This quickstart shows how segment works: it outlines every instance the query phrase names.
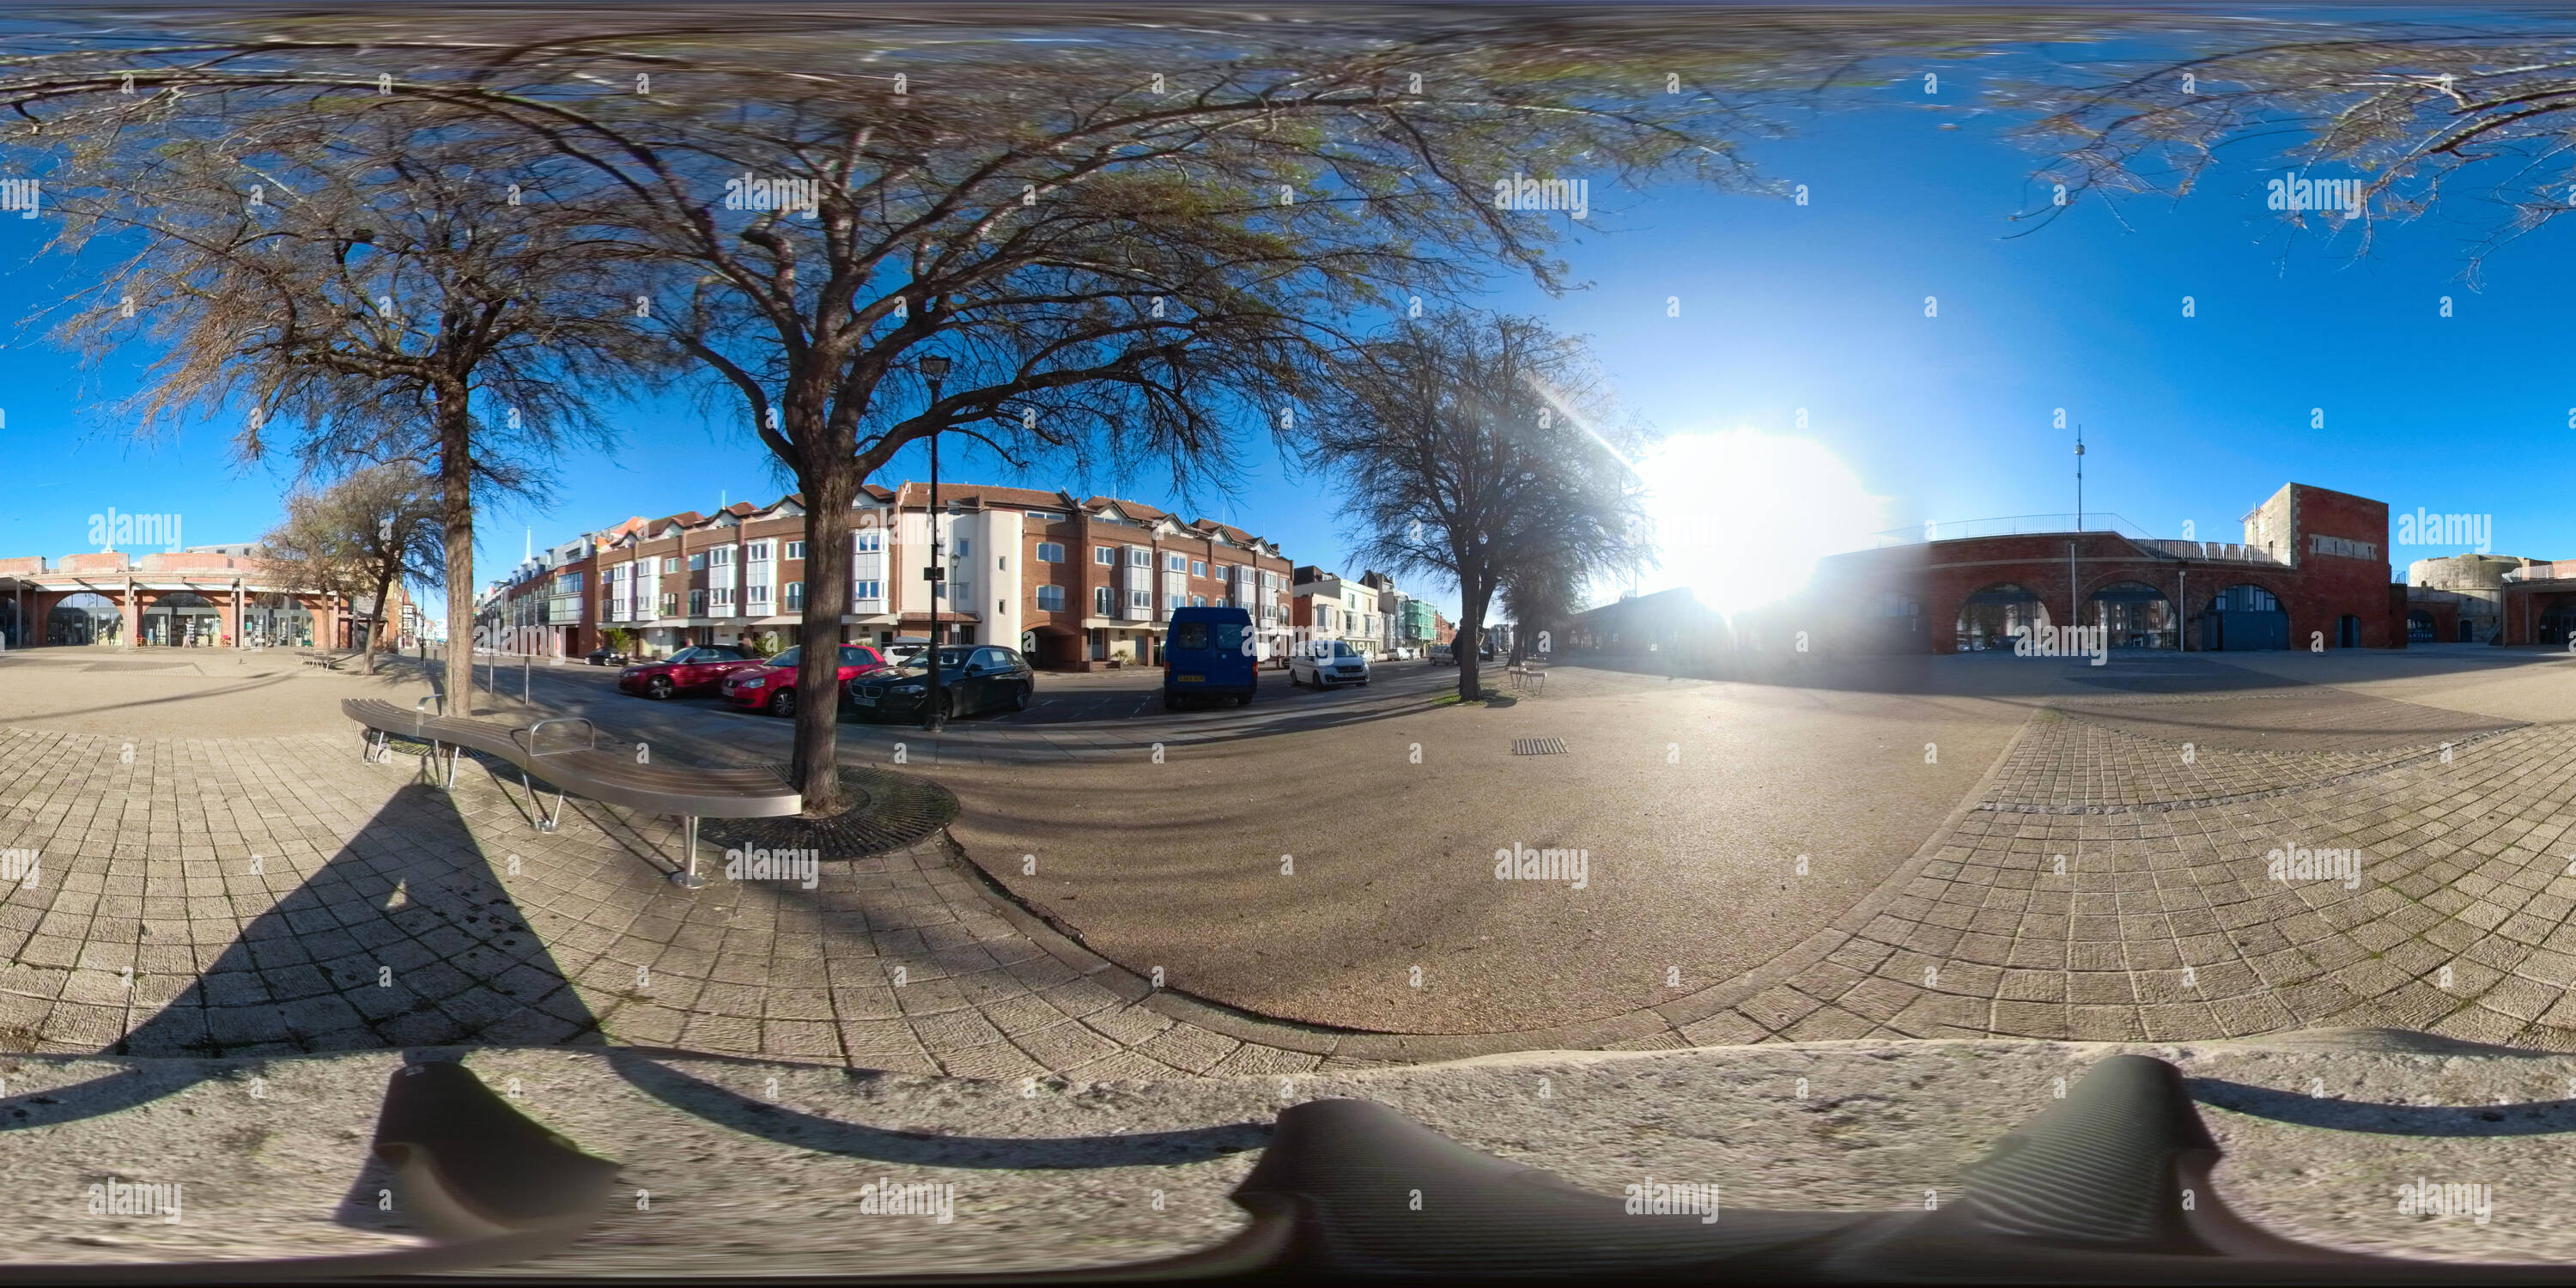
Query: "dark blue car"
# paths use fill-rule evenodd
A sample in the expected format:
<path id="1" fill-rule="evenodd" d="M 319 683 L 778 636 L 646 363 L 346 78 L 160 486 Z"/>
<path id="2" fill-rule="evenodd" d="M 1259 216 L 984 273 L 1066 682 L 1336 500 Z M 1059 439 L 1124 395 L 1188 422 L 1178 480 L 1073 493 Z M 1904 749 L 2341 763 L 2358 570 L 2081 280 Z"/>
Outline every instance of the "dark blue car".
<path id="1" fill-rule="evenodd" d="M 1177 709 L 1197 700 L 1231 699 L 1238 705 L 1249 705 L 1258 686 L 1252 627 L 1248 609 L 1213 607 L 1181 607 L 1173 610 L 1163 642 L 1164 702 L 1167 709 Z"/>

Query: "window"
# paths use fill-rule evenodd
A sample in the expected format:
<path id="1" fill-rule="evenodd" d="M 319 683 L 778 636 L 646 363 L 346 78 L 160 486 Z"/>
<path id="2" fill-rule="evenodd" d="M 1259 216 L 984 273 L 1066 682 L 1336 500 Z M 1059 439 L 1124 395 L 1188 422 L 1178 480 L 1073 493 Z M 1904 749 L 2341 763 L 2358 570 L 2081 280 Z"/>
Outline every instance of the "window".
<path id="1" fill-rule="evenodd" d="M 799 581 L 786 583 L 783 590 L 784 607 L 789 610 L 801 610 L 803 583 Z"/>
<path id="2" fill-rule="evenodd" d="M 708 557 L 705 551 L 689 556 L 689 568 L 693 571 L 705 570 L 708 566 Z"/>
<path id="3" fill-rule="evenodd" d="M 713 549 L 709 552 L 709 563 L 715 567 L 727 567 L 732 565 L 733 559 L 733 546 L 721 546 Z"/>
<path id="4" fill-rule="evenodd" d="M 1093 615 L 1106 617 L 1114 613 L 1114 591 L 1109 586 L 1094 587 L 1093 598 Z"/>
<path id="5" fill-rule="evenodd" d="M 1036 590 L 1036 607 L 1043 611 L 1062 611 L 1066 606 L 1066 596 L 1064 587 L 1057 585 L 1041 585 Z"/>
<path id="6" fill-rule="evenodd" d="M 1129 600 L 1129 608 L 1141 610 L 1149 607 L 1151 602 L 1148 592 L 1141 590 L 1130 591 Z"/>
<path id="7" fill-rule="evenodd" d="M 957 535 L 954 539 L 954 554 L 961 559 L 971 555 L 971 538 Z"/>
<path id="8" fill-rule="evenodd" d="M 1064 521 L 1065 516 L 1057 512 L 1032 510 L 1025 512 L 1025 522 L 1032 523 L 1052 524 Z"/>
<path id="9" fill-rule="evenodd" d="M 1207 599 L 1204 595 L 1190 596 L 1190 607 L 1207 607 Z"/>
<path id="10" fill-rule="evenodd" d="M 765 562 L 770 559 L 771 547 L 768 541 L 750 542 L 744 546 L 746 562 Z"/>
<path id="11" fill-rule="evenodd" d="M 765 608 L 770 601 L 770 588 L 766 585 L 756 583 L 747 587 L 746 602 L 753 606 Z"/>
<path id="12" fill-rule="evenodd" d="M 1008 567 L 1007 556 L 1001 556 L 997 558 L 997 570 L 1002 571 L 1007 571 Z"/>
<path id="13" fill-rule="evenodd" d="M 1035 555 L 1037 560 L 1044 563 L 1061 563 L 1065 561 L 1065 548 L 1061 543 L 1043 542 L 1037 545 Z"/>
<path id="14" fill-rule="evenodd" d="M 1189 622 L 1174 626 L 1170 647 L 1179 650 L 1202 651 L 1209 647 L 1210 631 L 1208 622 Z"/>
<path id="15" fill-rule="evenodd" d="M 1205 561 L 1191 561 L 1189 572 L 1195 576 L 1207 576 L 1209 572 L 1209 566 Z"/>
<path id="16" fill-rule="evenodd" d="M 1185 606 L 1185 596 L 1175 594 L 1166 596 L 1165 610 L 1167 613 Z"/>
<path id="17" fill-rule="evenodd" d="M 1116 561 L 1116 553 L 1114 548 L 1104 546 L 1095 548 L 1095 564 L 1102 565 L 1114 565 Z"/>
<path id="18" fill-rule="evenodd" d="M 874 600 L 883 598 L 883 583 L 879 580 L 868 580 L 864 579 L 855 581 L 854 596 L 862 600 Z"/>
<path id="19" fill-rule="evenodd" d="M 1165 570 L 1175 572 L 1186 572 L 1189 567 L 1189 562 L 1184 554 L 1177 553 L 1168 553 L 1166 557 Z"/>
<path id="20" fill-rule="evenodd" d="M 689 615 L 693 617 L 706 615 L 707 593 L 704 589 L 694 589 L 689 592 Z"/>
<path id="21" fill-rule="evenodd" d="M 854 532 L 854 551 L 858 553 L 870 553 L 882 551 L 882 530 L 868 528 Z"/>
<path id="22" fill-rule="evenodd" d="M 578 594 L 583 590 L 583 574 L 576 571 L 558 575 L 555 579 L 553 593 L 561 595 Z"/>
<path id="23" fill-rule="evenodd" d="M 805 542 L 798 540 L 793 540 L 785 542 L 783 558 L 790 560 L 802 560 L 805 556 Z"/>
<path id="24" fill-rule="evenodd" d="M 1151 552 L 1145 547 L 1129 547 L 1129 565 L 1135 567 L 1151 567 Z"/>
<path id="25" fill-rule="evenodd" d="M 716 606 L 722 608 L 730 608 L 733 603 L 733 597 L 732 588 L 727 586 L 712 587 L 711 602 Z"/>
<path id="26" fill-rule="evenodd" d="M 677 573 L 680 569 L 680 560 L 675 556 L 663 558 L 661 562 L 661 573 Z"/>
<path id="27" fill-rule="evenodd" d="M 676 592 L 666 592 L 661 595 L 659 615 L 663 617 L 672 617 L 678 615 L 678 601 Z"/>

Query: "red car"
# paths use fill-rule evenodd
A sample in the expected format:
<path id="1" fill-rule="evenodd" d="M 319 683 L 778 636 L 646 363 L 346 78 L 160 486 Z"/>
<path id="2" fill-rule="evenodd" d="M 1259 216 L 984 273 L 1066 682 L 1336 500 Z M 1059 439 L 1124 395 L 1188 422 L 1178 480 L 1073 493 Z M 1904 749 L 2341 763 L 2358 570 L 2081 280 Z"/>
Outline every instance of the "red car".
<path id="1" fill-rule="evenodd" d="M 739 646 L 713 645 L 688 647 L 664 660 L 630 666 L 621 671 L 617 682 L 620 691 L 664 700 L 675 695 L 713 690 L 734 672 L 759 667 L 761 660 Z"/>
<path id="2" fill-rule="evenodd" d="M 802 648 L 789 648 L 768 661 L 766 665 L 727 677 L 721 684 L 721 695 L 735 707 L 755 710 L 764 709 L 776 716 L 792 716 L 796 710 L 798 674 Z M 853 677 L 888 667 L 886 659 L 874 646 L 841 644 L 839 666 L 833 692 L 838 694 Z"/>

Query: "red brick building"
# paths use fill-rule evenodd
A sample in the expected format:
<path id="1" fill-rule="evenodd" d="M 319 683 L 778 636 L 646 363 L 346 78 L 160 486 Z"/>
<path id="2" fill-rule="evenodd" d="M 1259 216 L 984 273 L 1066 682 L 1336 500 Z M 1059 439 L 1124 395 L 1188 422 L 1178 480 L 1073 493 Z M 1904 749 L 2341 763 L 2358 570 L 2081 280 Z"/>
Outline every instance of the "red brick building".
<path id="1" fill-rule="evenodd" d="M 2381 502 L 2307 485 L 2287 484 L 2244 518 L 2244 542 L 2231 544 L 2146 538 L 2092 530 L 1938 539 L 1822 559 L 1809 590 L 1797 600 L 1758 615 L 1766 646 L 1808 632 L 1814 647 L 1860 652 L 1967 651 L 2011 646 L 2013 636 L 2030 625 L 2108 627 L 2110 647 L 2181 649 L 2405 647 L 2407 612 L 2405 587 L 2391 583 L 2387 505 Z"/>
<path id="2" fill-rule="evenodd" d="M 108 645 L 154 647 L 353 647 L 364 641 L 372 614 L 356 613 L 344 598 L 303 588 L 243 547 L 135 554 L 115 551 L 66 555 L 49 564 L 43 557 L 0 558 L 0 637 L 11 649 L 51 645 Z M 393 591 L 393 620 L 399 625 L 406 600 L 400 586 Z"/>
<path id="3" fill-rule="evenodd" d="M 1115 498 L 973 484 L 942 484 L 937 526 L 945 542 L 946 582 L 935 586 L 921 576 L 932 560 L 928 485 L 908 482 L 898 489 L 869 485 L 854 507 L 852 610 L 841 618 L 844 643 L 930 636 L 934 602 L 945 641 L 1020 647 L 1035 665 L 1067 671 L 1152 663 L 1160 626 L 1174 606 L 1241 606 L 1262 626 L 1286 630 L 1291 564 L 1270 541 L 1233 526 Z M 632 630 L 642 653 L 660 657 L 692 644 L 754 640 L 784 648 L 802 633 L 806 514 L 800 493 L 764 505 L 737 502 L 714 512 L 637 518 L 540 553 L 486 593 L 478 609 L 478 629 L 516 628 L 513 644 L 550 656 L 579 657 L 598 645 L 604 629 Z"/>

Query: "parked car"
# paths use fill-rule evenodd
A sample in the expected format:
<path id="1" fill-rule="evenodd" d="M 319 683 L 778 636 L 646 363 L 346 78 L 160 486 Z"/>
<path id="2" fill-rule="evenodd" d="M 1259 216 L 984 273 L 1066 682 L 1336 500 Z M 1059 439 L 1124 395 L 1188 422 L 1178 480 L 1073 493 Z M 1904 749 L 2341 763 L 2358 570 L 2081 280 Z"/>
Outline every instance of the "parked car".
<path id="1" fill-rule="evenodd" d="M 944 714 L 950 719 L 994 708 L 1025 711 L 1034 692 L 1034 672 L 1019 651 L 1001 646 L 945 646 L 938 650 Z M 844 686 L 850 702 L 864 714 L 917 719 L 928 696 L 929 673 L 926 656 L 906 665 L 858 676 Z"/>
<path id="2" fill-rule="evenodd" d="M 721 685 L 720 693 L 732 706 L 752 710 L 763 710 L 780 717 L 792 716 L 796 708 L 801 647 L 790 647 L 759 667 L 747 669 L 728 677 Z M 839 646 L 839 663 L 833 692 L 840 692 L 840 686 L 863 674 L 887 669 L 889 664 L 881 651 L 875 646 L 848 644 Z"/>
<path id="3" fill-rule="evenodd" d="M 1429 662 L 1434 665 L 1455 665 L 1456 660 L 1453 646 L 1448 644 L 1432 644 L 1429 649 Z"/>
<path id="4" fill-rule="evenodd" d="M 878 646 L 890 665 L 901 667 L 915 663 L 929 651 L 931 644 L 926 636 L 898 636 Z"/>
<path id="5" fill-rule="evenodd" d="M 1231 699 L 1239 706 L 1248 706 L 1258 689 L 1255 653 L 1250 646 L 1251 619 L 1247 609 L 1226 607 L 1183 607 L 1173 609 L 1161 649 L 1164 673 L 1163 702 L 1166 709 L 1176 709 L 1191 702 Z"/>
<path id="6" fill-rule="evenodd" d="M 622 652 L 606 646 L 602 646 L 591 651 L 586 657 L 587 664 L 598 666 L 622 666 L 628 663 L 629 657 Z"/>
<path id="7" fill-rule="evenodd" d="M 1327 688 L 1336 684 L 1353 683 L 1364 686 L 1370 682 L 1370 667 L 1368 658 L 1344 640 L 1314 641 L 1292 658 L 1290 672 L 1291 685 L 1310 685 L 1317 688 Z"/>
<path id="8" fill-rule="evenodd" d="M 629 666 L 619 674 L 618 688 L 623 692 L 659 699 L 714 690 L 733 672 L 761 665 L 761 661 L 737 645 L 703 645 L 686 648 L 667 659 Z"/>

